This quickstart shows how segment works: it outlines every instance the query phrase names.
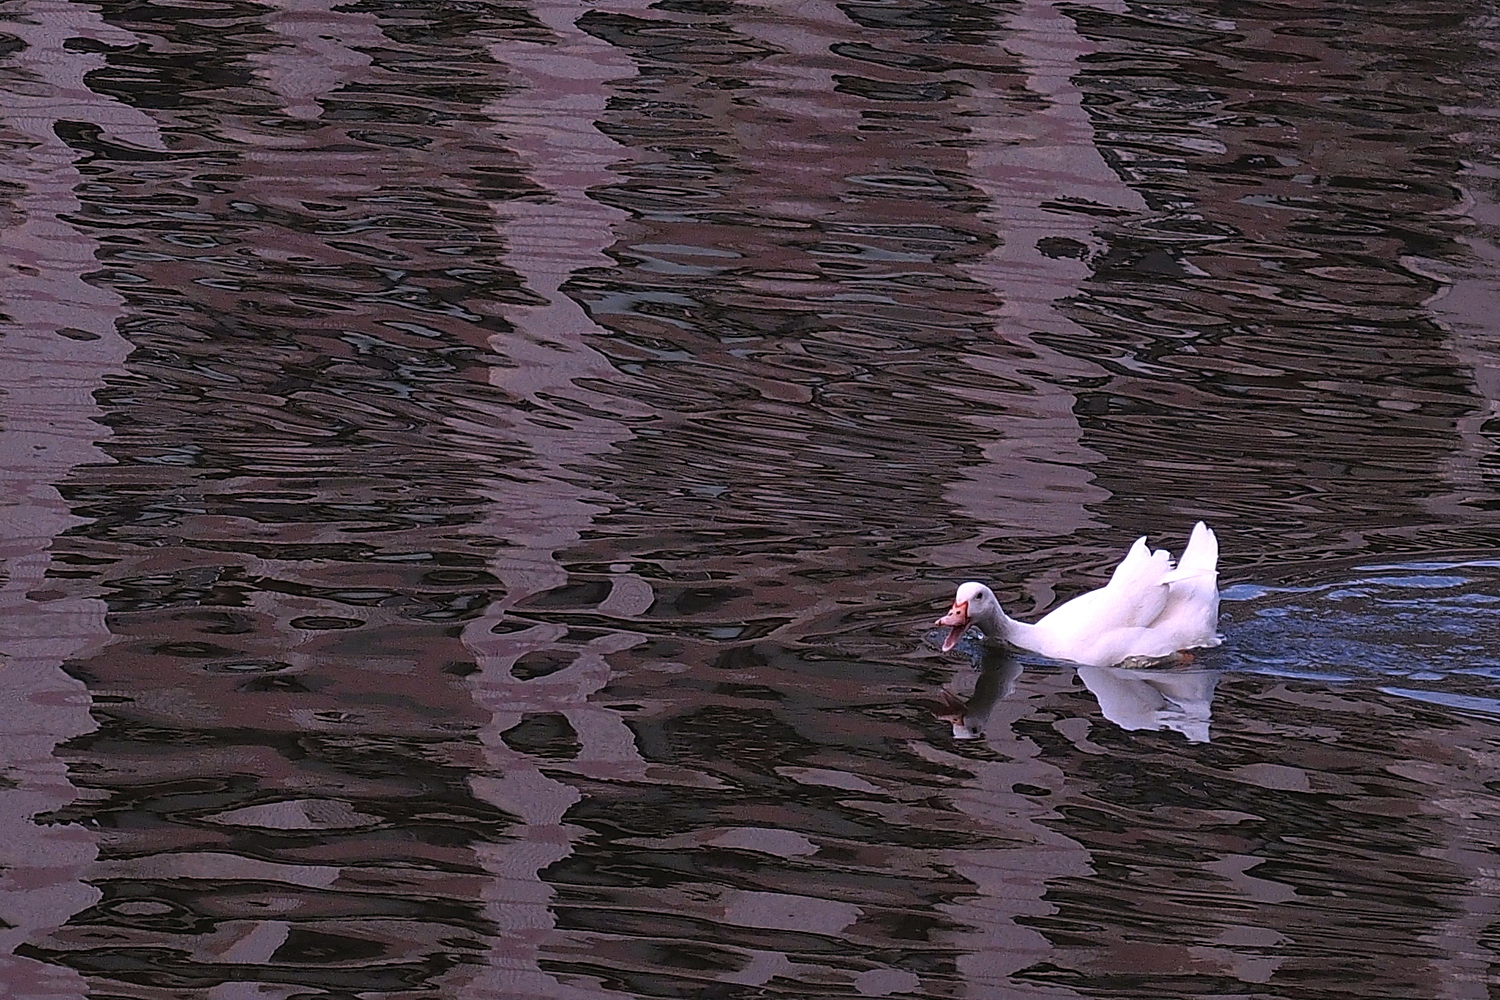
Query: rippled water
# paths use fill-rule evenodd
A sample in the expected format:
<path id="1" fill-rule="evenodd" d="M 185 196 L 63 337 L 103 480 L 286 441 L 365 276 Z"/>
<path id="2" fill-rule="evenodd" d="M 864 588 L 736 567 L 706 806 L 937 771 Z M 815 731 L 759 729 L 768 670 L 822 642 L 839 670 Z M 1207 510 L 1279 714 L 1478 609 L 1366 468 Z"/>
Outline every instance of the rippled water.
<path id="1" fill-rule="evenodd" d="M 10 2 L 0 3 L 0 299 L 1 653 L 0 981 L 15 998 L 164 998 L 1077 997 L 1476 998 L 1494 995 L 1500 914 L 1494 882 L 1500 730 L 1500 390 L 1495 7 L 1491 4 L 891 2 L 746 6 L 687 0 L 569 4 Z M 1176 549 L 1198 517 L 1221 535 L 1226 643 L 1177 669 L 1078 668 L 967 647 L 943 656 L 926 636 L 959 580 L 985 578 L 1022 619 L 1099 581 L 1139 533 Z"/>

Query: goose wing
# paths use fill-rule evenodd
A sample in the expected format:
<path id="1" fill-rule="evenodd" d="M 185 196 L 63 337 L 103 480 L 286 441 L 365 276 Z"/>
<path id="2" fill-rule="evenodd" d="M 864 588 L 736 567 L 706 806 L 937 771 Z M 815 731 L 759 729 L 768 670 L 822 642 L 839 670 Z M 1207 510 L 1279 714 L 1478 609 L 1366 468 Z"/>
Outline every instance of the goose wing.
<path id="1" fill-rule="evenodd" d="M 1082 637 L 1116 630 L 1148 626 L 1161 615 L 1168 602 L 1169 587 L 1164 578 L 1171 569 L 1170 555 L 1162 550 L 1151 552 L 1143 535 L 1134 543 L 1105 586 L 1070 600 L 1043 618 L 1038 625 L 1060 633 Z"/>

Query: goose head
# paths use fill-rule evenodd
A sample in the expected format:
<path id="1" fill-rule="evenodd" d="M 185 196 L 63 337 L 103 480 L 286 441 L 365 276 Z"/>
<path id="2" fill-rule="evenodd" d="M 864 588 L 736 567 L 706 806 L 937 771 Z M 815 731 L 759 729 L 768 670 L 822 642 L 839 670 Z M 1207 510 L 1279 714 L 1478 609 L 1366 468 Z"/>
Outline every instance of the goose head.
<path id="1" fill-rule="evenodd" d="M 951 650 L 962 638 L 971 625 L 977 626 L 991 639 L 1001 639 L 1000 623 L 1003 617 L 998 601 L 989 587 L 977 582 L 966 582 L 959 587 L 949 612 L 934 623 L 950 629 L 941 646 L 944 651 Z"/>

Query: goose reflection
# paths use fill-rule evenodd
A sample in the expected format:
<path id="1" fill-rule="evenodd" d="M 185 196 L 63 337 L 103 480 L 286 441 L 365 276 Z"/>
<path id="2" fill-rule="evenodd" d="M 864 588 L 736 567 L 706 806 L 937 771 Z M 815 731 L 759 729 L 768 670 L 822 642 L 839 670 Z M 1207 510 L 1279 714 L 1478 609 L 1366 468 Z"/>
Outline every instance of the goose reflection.
<path id="1" fill-rule="evenodd" d="M 1126 731 L 1169 729 L 1181 733 L 1191 742 L 1209 742 L 1209 710 L 1220 671 L 1201 669 L 1145 669 L 1121 667 L 1079 666 L 1076 673 L 1097 700 L 1104 717 Z"/>
<path id="2" fill-rule="evenodd" d="M 975 645 L 978 653 L 975 659 L 978 676 L 974 690 L 965 700 L 945 688 L 940 691 L 941 706 L 934 711 L 935 718 L 950 723 L 954 739 L 968 740 L 980 738 L 983 734 L 984 724 L 995 704 L 1013 693 L 1023 665 L 1009 648 L 987 645 Z"/>
<path id="3" fill-rule="evenodd" d="M 1178 731 L 1191 742 L 1210 742 L 1211 704 L 1220 671 L 1203 669 L 1077 666 L 1077 675 L 1096 699 L 1105 718 L 1125 731 Z M 932 710 L 935 718 L 950 724 L 954 739 L 971 740 L 984 736 L 985 724 L 995 704 L 1013 694 L 1024 667 L 1013 651 L 1006 647 L 973 644 L 974 664 L 979 674 L 973 690 L 965 699 L 946 687 L 939 692 L 939 705 Z"/>

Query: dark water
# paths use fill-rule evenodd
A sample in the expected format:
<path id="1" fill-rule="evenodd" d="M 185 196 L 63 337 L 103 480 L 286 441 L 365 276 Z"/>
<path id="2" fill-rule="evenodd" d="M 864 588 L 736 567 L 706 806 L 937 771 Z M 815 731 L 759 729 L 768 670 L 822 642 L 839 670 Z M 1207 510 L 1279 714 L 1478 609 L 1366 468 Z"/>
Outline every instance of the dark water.
<path id="1" fill-rule="evenodd" d="M 1497 994 L 1500 717 L 1500 275 L 1496 9 L 1490 3 L 724 3 L 44 2 L 0 2 L 0 417 L 2 427 L 0 983 L 17 999 L 1025 997 L 1483 998 Z M 961 579 L 985 578 L 1023 619 L 1101 580 L 1138 533 L 1177 549 L 1198 517 L 1221 534 L 1226 644 L 1171 672 L 1084 668 L 931 647 L 925 634 Z"/>

